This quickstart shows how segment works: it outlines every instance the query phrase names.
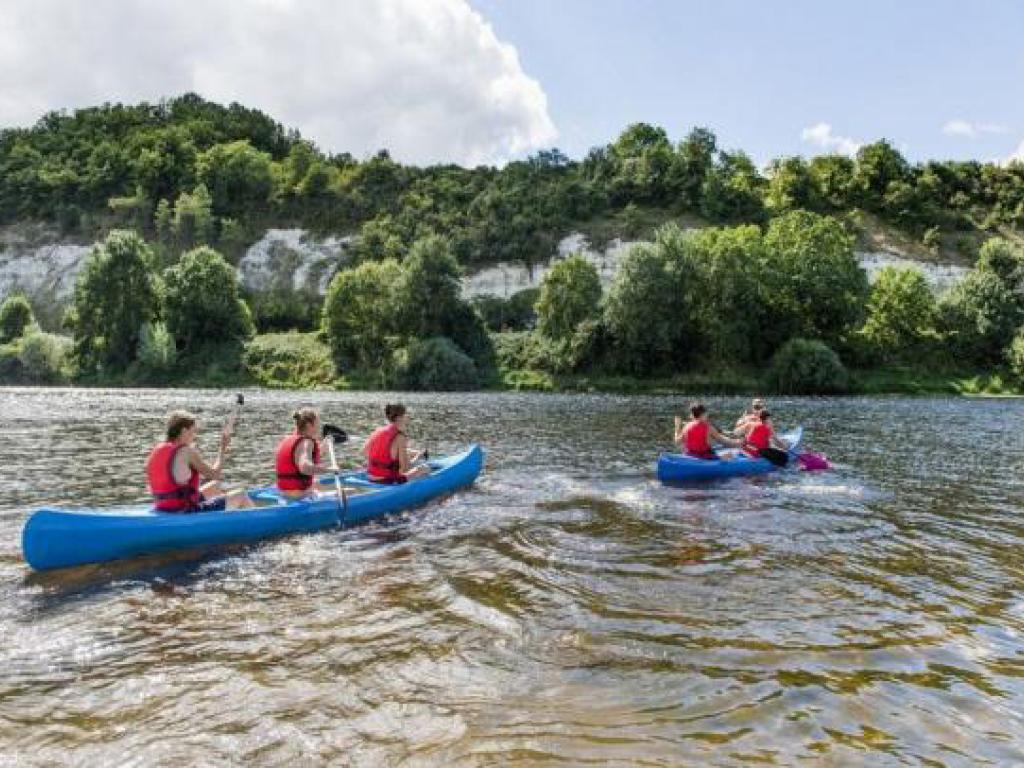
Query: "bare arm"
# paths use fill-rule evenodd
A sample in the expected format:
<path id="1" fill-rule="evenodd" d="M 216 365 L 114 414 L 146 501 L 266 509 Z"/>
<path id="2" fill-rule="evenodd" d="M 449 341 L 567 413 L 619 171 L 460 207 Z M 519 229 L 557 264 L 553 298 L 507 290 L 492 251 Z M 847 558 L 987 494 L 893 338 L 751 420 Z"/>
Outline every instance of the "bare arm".
<path id="1" fill-rule="evenodd" d="M 711 438 L 718 442 L 731 447 L 739 447 L 742 445 L 741 441 L 728 437 L 719 432 L 715 427 L 711 426 L 709 430 L 709 434 Z"/>
<path id="2" fill-rule="evenodd" d="M 676 416 L 674 420 L 674 434 L 673 441 L 677 444 L 681 444 L 684 437 L 685 426 L 682 420 L 679 416 Z"/>
<path id="3" fill-rule="evenodd" d="M 200 455 L 196 449 L 189 447 L 187 455 L 188 466 L 192 469 L 196 470 L 204 480 L 220 480 L 222 476 L 223 454 L 223 449 L 219 451 L 216 459 L 212 464 L 208 464 Z"/>

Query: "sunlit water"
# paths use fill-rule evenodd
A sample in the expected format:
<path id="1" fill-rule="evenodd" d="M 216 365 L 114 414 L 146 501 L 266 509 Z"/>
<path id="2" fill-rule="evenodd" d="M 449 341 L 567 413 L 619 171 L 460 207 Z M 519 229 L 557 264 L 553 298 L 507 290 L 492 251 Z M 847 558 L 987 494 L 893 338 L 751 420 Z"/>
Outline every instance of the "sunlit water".
<path id="1" fill-rule="evenodd" d="M 140 498 L 144 455 L 170 407 L 192 407 L 202 413 L 207 451 L 232 400 L 230 392 L 0 390 L 0 467 L 0 765 L 677 765 L 1015 765 L 1024 763 L 1024 529 L 1021 521 L 1024 402 L 890 399 L 779 400 L 771 404 L 780 426 L 804 423 L 810 444 L 836 462 L 832 473 L 787 473 L 689 488 L 664 488 L 653 477 L 653 463 L 681 399 L 497 394 L 409 396 L 415 437 L 437 454 L 477 440 L 488 450 L 487 469 L 475 488 L 397 518 L 362 528 L 305 535 L 215 554 L 143 560 L 32 576 L 20 558 L 20 531 L 29 509 L 46 503 L 107 504 Z M 267 481 L 273 447 L 294 404 L 313 401 L 335 422 L 362 436 L 377 422 L 383 395 L 249 393 L 227 474 L 236 484 Z M 739 399 L 710 399 L 722 422 L 736 415 Z"/>

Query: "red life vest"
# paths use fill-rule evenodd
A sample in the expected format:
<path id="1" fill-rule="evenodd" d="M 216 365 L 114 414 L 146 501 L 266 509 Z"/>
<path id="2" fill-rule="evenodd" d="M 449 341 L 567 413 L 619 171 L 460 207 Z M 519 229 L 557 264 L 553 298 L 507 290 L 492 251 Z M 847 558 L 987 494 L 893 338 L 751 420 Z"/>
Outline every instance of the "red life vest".
<path id="1" fill-rule="evenodd" d="M 374 430 L 368 441 L 366 453 L 368 461 L 367 473 L 372 480 L 387 482 L 401 482 L 404 478 L 400 471 L 400 462 L 391 456 L 391 447 L 394 441 L 401 432 L 397 424 L 392 423 Z"/>
<path id="2" fill-rule="evenodd" d="M 703 457 L 713 453 L 712 449 L 709 442 L 709 434 L 710 428 L 708 423 L 700 420 L 693 420 L 688 423 L 684 429 L 684 448 L 687 454 Z"/>
<path id="3" fill-rule="evenodd" d="M 313 441 L 312 459 L 314 463 L 318 463 L 320 459 L 320 448 L 316 441 L 294 432 L 282 439 L 277 448 L 275 465 L 277 481 L 277 486 L 280 490 L 293 491 L 306 491 L 313 485 L 314 476 L 301 473 L 298 465 L 296 454 L 303 440 L 309 440 Z"/>
<path id="4" fill-rule="evenodd" d="M 755 456 L 760 455 L 760 452 L 770 446 L 773 431 L 769 425 L 763 423 L 759 423 L 751 429 L 745 440 L 744 450 L 750 455 Z"/>
<path id="5" fill-rule="evenodd" d="M 155 500 L 155 510 L 170 512 L 184 512 L 197 508 L 200 501 L 199 482 L 199 472 L 192 467 L 189 480 L 183 484 L 177 481 L 173 473 L 174 462 L 179 451 L 186 446 L 166 441 L 157 445 L 150 453 L 146 466 L 146 472 L 149 489 Z"/>

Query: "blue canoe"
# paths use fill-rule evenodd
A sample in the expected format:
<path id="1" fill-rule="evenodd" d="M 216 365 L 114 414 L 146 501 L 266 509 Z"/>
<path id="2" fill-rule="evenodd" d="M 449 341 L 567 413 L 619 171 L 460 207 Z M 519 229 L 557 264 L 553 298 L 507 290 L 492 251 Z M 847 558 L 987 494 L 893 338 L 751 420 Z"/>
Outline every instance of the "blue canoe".
<path id="1" fill-rule="evenodd" d="M 342 509 L 334 493 L 314 500 L 294 501 L 283 499 L 272 488 L 250 491 L 250 496 L 262 506 L 238 511 L 179 514 L 161 513 L 144 506 L 91 509 L 46 508 L 32 512 L 25 525 L 22 537 L 23 556 L 29 565 L 38 571 L 179 550 L 204 549 L 227 544 L 251 542 L 296 533 L 357 524 L 377 517 L 407 509 L 473 484 L 483 467 L 483 450 L 475 444 L 462 453 L 431 461 L 432 474 L 404 485 L 383 486 L 371 483 L 362 472 L 342 476 L 349 491 L 346 507 Z M 321 480 L 325 492 L 333 488 L 333 476 Z"/>
<path id="2" fill-rule="evenodd" d="M 711 460 L 695 458 L 679 453 L 664 453 L 659 456 L 657 467 L 657 476 L 662 483 L 678 483 L 763 474 L 779 468 L 763 458 L 752 458 L 744 454 L 730 460 Z M 789 445 L 791 454 L 799 448 L 803 434 L 803 428 L 799 427 L 789 432 L 779 434 L 779 438 Z"/>

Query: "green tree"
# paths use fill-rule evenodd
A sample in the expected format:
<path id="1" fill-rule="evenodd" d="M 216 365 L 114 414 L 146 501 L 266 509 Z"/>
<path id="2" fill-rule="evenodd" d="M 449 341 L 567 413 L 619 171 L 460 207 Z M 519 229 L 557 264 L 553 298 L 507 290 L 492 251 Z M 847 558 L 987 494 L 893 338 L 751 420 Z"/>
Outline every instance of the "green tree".
<path id="1" fill-rule="evenodd" d="M 480 315 L 461 296 L 460 270 L 451 249 L 450 241 L 437 236 L 429 236 L 416 241 L 412 246 L 403 264 L 403 275 L 399 283 L 397 299 L 401 310 L 403 329 L 407 335 L 421 339 L 443 335 L 452 340 L 480 366 L 490 365 L 494 352 Z"/>
<path id="2" fill-rule="evenodd" d="M 812 208 L 824 211 L 837 211 L 849 209 L 854 198 L 854 180 L 855 162 L 846 156 L 834 154 L 815 157 L 810 162 L 808 169 L 812 184 Z"/>
<path id="3" fill-rule="evenodd" d="M 769 179 L 765 196 L 765 205 L 775 214 L 798 208 L 809 208 L 813 207 L 814 185 L 808 164 L 802 157 L 790 157 L 773 161 L 769 170 Z"/>
<path id="4" fill-rule="evenodd" d="M 213 242 L 215 225 L 212 209 L 212 197 L 204 184 L 198 184 L 192 193 L 182 192 L 175 202 L 172 224 L 172 229 L 178 250 L 186 250 L 200 244 L 209 244 Z"/>
<path id="5" fill-rule="evenodd" d="M 898 182 L 907 182 L 911 180 L 911 171 L 907 162 L 899 152 L 885 139 L 862 147 L 857 152 L 853 186 L 863 205 L 877 210 L 881 208 L 884 195 L 889 191 L 890 184 Z"/>
<path id="6" fill-rule="evenodd" d="M 330 283 L 325 300 L 322 326 L 339 371 L 379 369 L 390 359 L 401 333 L 398 294 L 403 272 L 397 261 L 386 260 L 378 262 L 364 262 L 353 268 L 339 271 Z"/>
<path id="7" fill-rule="evenodd" d="M 823 339 L 827 342 L 841 342 L 851 330 L 861 325 L 869 290 L 866 274 L 859 264 L 853 250 L 853 239 L 838 221 L 833 218 L 804 211 L 794 211 L 773 220 L 766 231 L 764 242 L 767 260 L 764 280 L 767 291 L 765 298 L 772 311 L 771 319 L 767 320 L 763 338 L 771 339 L 772 346 L 792 336 Z"/>
<path id="8" fill-rule="evenodd" d="M 601 311 L 599 305 L 602 291 L 599 276 L 595 267 L 580 255 L 576 254 L 555 264 L 543 279 L 537 304 L 538 331 L 551 339 L 562 340 L 571 338 L 581 323 L 597 317 Z"/>
<path id="9" fill-rule="evenodd" d="M 715 166 L 707 175 L 702 185 L 701 210 L 706 217 L 715 221 L 760 221 L 764 215 L 763 194 L 765 182 L 748 156 L 741 152 L 732 153 L 722 152 Z"/>
<path id="10" fill-rule="evenodd" d="M 960 358 L 984 365 L 996 364 L 1002 360 L 1004 350 L 1011 341 L 1015 332 L 1024 320 L 1019 299 L 993 270 L 973 269 L 953 287 L 940 302 L 941 325 L 952 345 L 953 350 Z"/>
<path id="11" fill-rule="evenodd" d="M 695 339 L 693 324 L 689 316 L 690 308 L 686 299 L 686 278 L 690 270 L 680 254 L 655 244 L 638 244 L 632 248 L 623 259 L 604 303 L 603 318 L 610 337 L 614 365 L 625 373 L 646 374 L 684 361 L 692 351 Z"/>
<path id="12" fill-rule="evenodd" d="M 761 343 L 772 320 L 771 297 L 765 294 L 764 277 L 766 257 L 761 230 L 754 224 L 734 227 L 706 229 L 685 237 L 697 290 L 697 299 L 691 302 L 697 335 L 713 360 L 733 365 L 763 360 L 772 352 Z M 660 233 L 660 239 L 665 240 L 668 232 Z M 673 234 L 671 239 L 680 240 L 680 234 Z"/>
<path id="13" fill-rule="evenodd" d="M 872 349 L 881 358 L 903 357 L 910 358 L 921 352 L 923 342 L 934 336 L 937 306 L 935 298 L 922 273 L 918 269 L 908 268 L 885 267 L 879 273 L 872 286 L 867 306 L 867 318 L 861 333 Z"/>
<path id="14" fill-rule="evenodd" d="M 164 272 L 165 306 L 164 312 L 167 329 L 174 338 L 178 349 L 185 355 L 205 345 L 243 341 L 251 337 L 254 330 L 249 308 L 240 296 L 237 274 L 217 251 L 205 246 L 186 252 L 177 263 Z"/>
<path id="15" fill-rule="evenodd" d="M 124 368 L 135 359 L 142 326 L 156 319 L 159 308 L 159 282 L 152 271 L 153 255 L 148 245 L 134 232 L 114 231 L 88 255 L 76 283 L 73 306 L 74 328 L 74 356 L 80 368 L 85 372 L 116 371 Z"/>
<path id="16" fill-rule="evenodd" d="M 31 306 L 25 296 L 19 293 L 15 293 L 8 296 L 0 308 L 0 343 L 8 343 L 22 336 L 27 328 L 34 322 L 34 318 Z"/>
<path id="17" fill-rule="evenodd" d="M 209 190 L 212 198 L 214 212 L 220 216 L 242 216 L 253 209 L 264 210 L 273 189 L 272 159 L 270 155 L 255 148 L 246 139 L 227 143 L 217 144 L 199 155 L 197 162 L 197 176 Z"/>

